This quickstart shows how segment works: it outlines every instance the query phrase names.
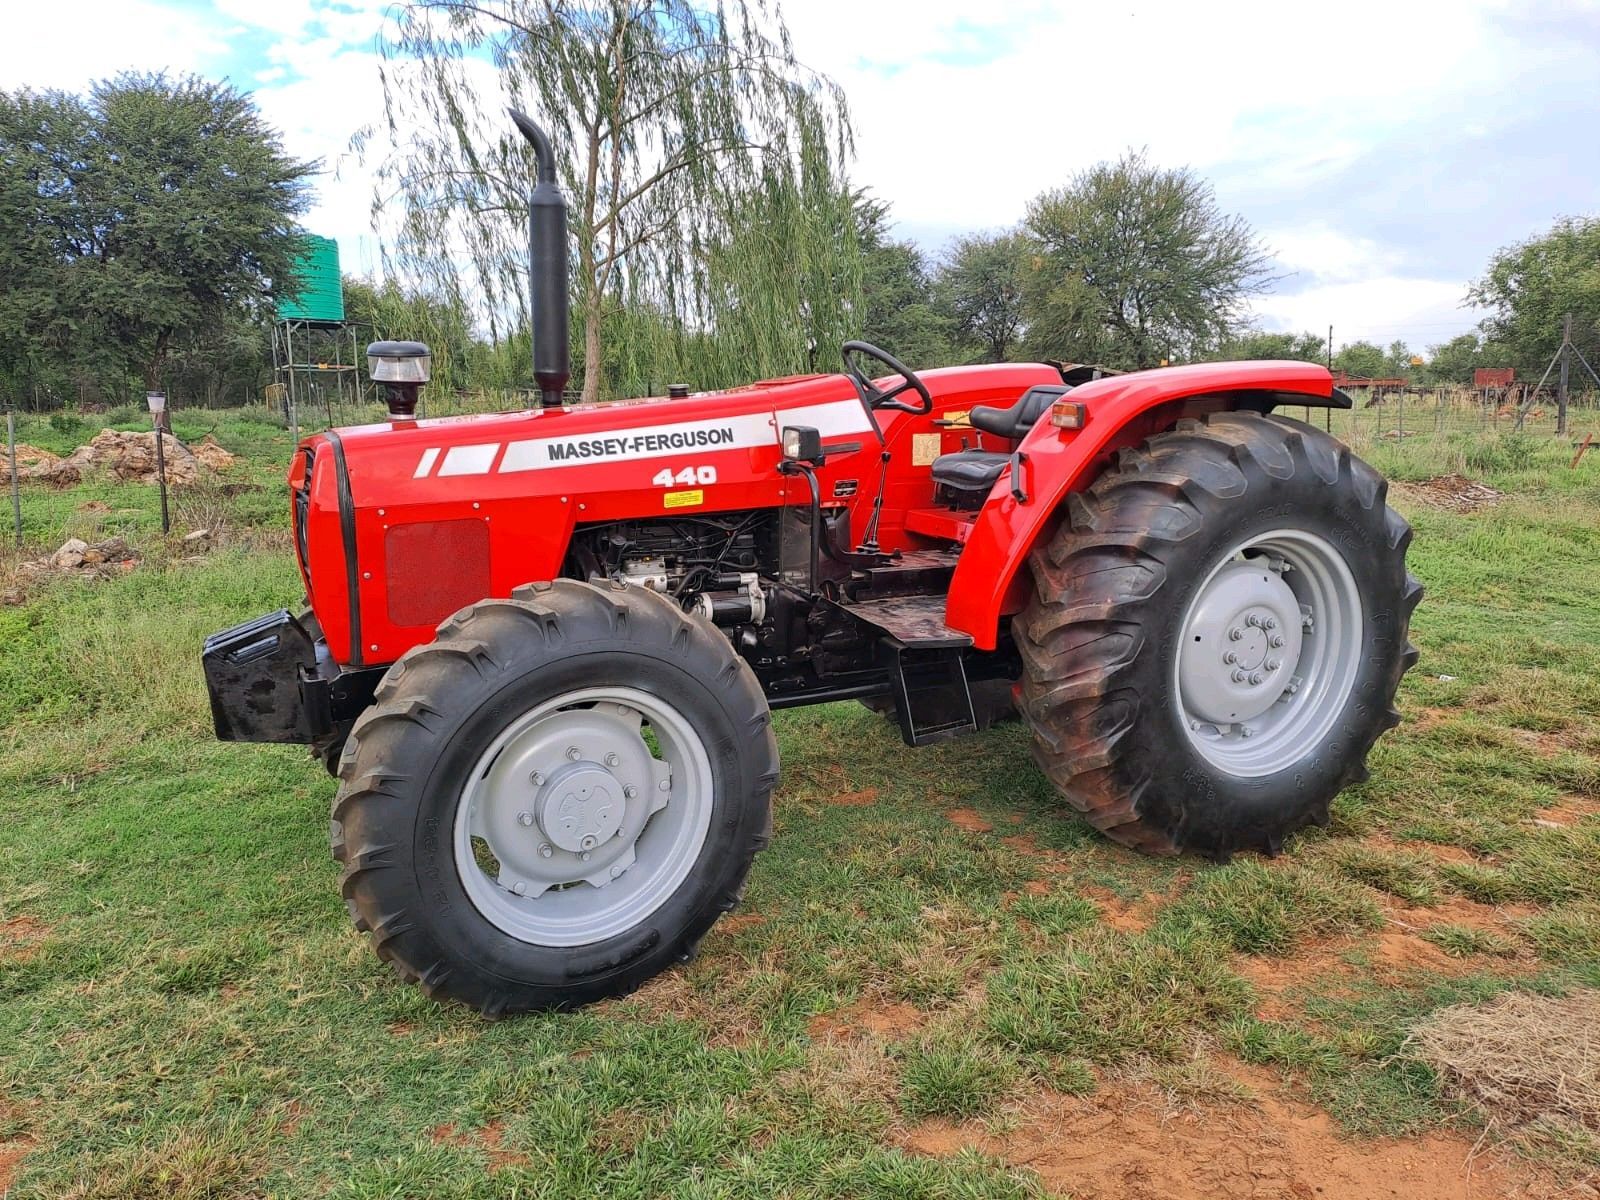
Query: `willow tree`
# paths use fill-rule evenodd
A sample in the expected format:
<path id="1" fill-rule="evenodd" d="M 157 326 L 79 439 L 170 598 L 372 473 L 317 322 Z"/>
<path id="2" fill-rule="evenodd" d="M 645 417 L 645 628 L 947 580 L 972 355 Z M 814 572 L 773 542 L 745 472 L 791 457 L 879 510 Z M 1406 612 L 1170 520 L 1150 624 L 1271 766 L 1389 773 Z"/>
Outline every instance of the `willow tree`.
<path id="1" fill-rule="evenodd" d="M 833 207 L 811 201 L 836 193 L 851 137 L 846 107 L 837 85 L 797 63 L 780 15 L 760 0 L 703 8 L 682 0 L 419 0 L 396 10 L 384 39 L 385 130 L 395 152 L 379 165 L 375 222 L 393 231 L 386 248 L 391 264 L 440 295 L 470 296 L 495 337 L 527 323 L 525 198 L 532 172 L 531 155 L 504 115 L 508 103 L 529 111 L 549 132 L 561 161 L 575 261 L 573 311 L 586 402 L 608 392 L 607 361 L 632 364 L 617 384 L 660 383 L 659 364 L 606 353 L 607 321 L 637 333 L 642 308 L 652 329 L 663 319 L 678 344 L 756 306 L 771 276 L 758 256 L 710 266 L 712 248 L 742 244 L 733 226 L 758 196 L 763 216 L 798 258 L 835 239 Z M 792 329 L 796 314 L 768 304 L 766 321 Z M 370 130 L 356 140 L 362 150 L 375 143 Z"/>

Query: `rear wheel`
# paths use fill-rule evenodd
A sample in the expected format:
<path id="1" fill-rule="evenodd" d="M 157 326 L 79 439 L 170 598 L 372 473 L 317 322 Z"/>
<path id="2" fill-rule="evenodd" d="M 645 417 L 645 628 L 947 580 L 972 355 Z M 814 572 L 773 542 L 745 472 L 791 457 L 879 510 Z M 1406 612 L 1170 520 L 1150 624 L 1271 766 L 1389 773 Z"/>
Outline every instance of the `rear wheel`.
<path id="1" fill-rule="evenodd" d="M 1328 435 L 1296 420 L 1248 413 L 1218 413 L 1130 448 L 1085 492 L 1074 496 L 1056 537 L 1031 555 L 1036 592 L 1013 626 L 1024 661 L 1023 710 L 1035 734 L 1035 759 L 1076 808 L 1117 841 L 1151 852 L 1191 851 L 1221 859 L 1242 848 L 1276 852 L 1290 832 L 1325 820 L 1337 791 L 1366 777 L 1365 757 L 1376 738 L 1400 719 L 1391 704 L 1400 678 L 1417 658 L 1405 635 L 1422 588 L 1404 569 L 1410 526 L 1385 503 L 1386 485 L 1376 472 Z"/>
<path id="2" fill-rule="evenodd" d="M 575 1005 L 628 992 L 670 964 L 688 958 L 712 922 L 738 902 L 751 859 L 770 837 L 770 797 L 777 778 L 777 752 L 763 695 L 748 667 L 717 631 L 651 591 L 560 581 L 466 609 L 442 625 L 437 640 L 407 653 L 391 670 L 343 749 L 332 826 L 334 854 L 344 865 L 343 890 L 355 921 L 404 978 L 492 1014 Z"/>

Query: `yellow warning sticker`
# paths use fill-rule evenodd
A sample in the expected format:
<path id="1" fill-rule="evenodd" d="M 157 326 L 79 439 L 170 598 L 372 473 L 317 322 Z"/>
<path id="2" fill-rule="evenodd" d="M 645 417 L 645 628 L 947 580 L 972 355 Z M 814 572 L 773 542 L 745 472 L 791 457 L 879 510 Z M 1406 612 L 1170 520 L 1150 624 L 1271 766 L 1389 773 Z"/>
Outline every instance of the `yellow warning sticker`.
<path id="1" fill-rule="evenodd" d="M 693 490 L 669 492 L 664 494 L 664 507 L 668 509 L 703 505 L 704 501 L 704 491 L 700 489 Z"/>
<path id="2" fill-rule="evenodd" d="M 943 414 L 942 419 L 952 426 L 970 427 L 970 409 L 960 411 L 949 411 Z"/>

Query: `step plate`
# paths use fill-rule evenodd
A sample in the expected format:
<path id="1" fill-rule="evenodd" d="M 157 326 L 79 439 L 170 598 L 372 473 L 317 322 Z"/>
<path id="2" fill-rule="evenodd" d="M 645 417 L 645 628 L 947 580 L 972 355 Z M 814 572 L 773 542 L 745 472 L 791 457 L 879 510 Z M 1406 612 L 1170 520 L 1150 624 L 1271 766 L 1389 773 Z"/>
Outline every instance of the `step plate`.
<path id="1" fill-rule="evenodd" d="M 894 597 L 840 605 L 842 609 L 858 619 L 880 630 L 897 644 L 922 648 L 965 648 L 974 644 L 971 636 L 948 627 L 945 623 L 945 596 L 927 596 Z"/>

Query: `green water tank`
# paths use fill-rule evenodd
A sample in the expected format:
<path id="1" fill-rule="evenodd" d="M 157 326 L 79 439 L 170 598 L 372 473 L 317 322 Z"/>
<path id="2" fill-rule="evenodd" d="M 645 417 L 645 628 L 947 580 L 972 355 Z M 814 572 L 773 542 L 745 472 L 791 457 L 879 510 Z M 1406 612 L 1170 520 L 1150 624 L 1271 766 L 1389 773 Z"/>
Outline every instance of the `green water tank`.
<path id="1" fill-rule="evenodd" d="M 281 298 L 277 307 L 277 319 L 332 324 L 343 323 L 344 311 L 338 245 L 334 239 L 308 234 L 303 237 L 304 246 L 297 264 L 299 279 L 296 293 Z"/>

